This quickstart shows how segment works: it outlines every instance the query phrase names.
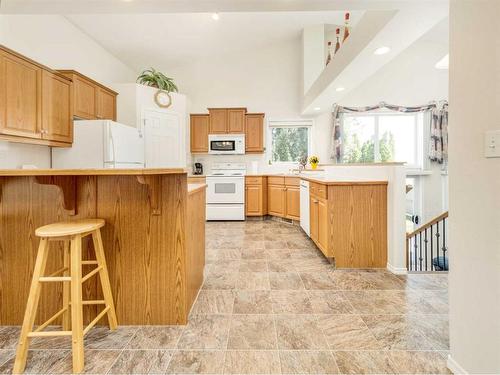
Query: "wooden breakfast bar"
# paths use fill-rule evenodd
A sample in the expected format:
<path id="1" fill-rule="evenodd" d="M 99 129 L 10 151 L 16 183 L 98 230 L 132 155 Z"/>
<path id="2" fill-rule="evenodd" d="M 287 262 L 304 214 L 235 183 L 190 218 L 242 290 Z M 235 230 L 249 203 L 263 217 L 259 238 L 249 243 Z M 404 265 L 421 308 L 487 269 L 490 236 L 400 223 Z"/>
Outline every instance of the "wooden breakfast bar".
<path id="1" fill-rule="evenodd" d="M 17 325 L 22 323 L 39 240 L 35 235 L 35 228 L 54 222 L 86 218 L 103 218 L 107 223 L 101 230 L 118 322 L 122 325 L 153 325 L 186 324 L 188 315 L 203 279 L 204 255 L 204 240 L 205 210 L 205 184 L 188 186 L 186 173 L 181 169 L 136 169 L 50 170 L 0 170 L 0 325 Z M 37 322 L 45 321 L 62 307 L 62 284 L 44 286 L 41 296 Z M 83 300 L 100 300 L 98 280 L 91 278 L 83 285 Z M 47 273 L 62 268 L 61 256 L 48 257 Z M 84 306 L 84 320 L 88 323 L 97 313 L 97 306 Z M 88 258 L 94 255 L 92 241 L 87 239 L 83 244 L 83 256 Z M 62 245 L 51 242 L 51 251 L 62 251 Z"/>

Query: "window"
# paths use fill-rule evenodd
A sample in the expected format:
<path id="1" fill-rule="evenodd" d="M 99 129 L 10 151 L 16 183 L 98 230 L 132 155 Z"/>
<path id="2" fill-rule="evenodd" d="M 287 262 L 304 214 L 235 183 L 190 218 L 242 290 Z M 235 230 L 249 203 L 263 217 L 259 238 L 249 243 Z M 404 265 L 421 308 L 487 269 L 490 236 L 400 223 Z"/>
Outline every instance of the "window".
<path id="1" fill-rule="evenodd" d="M 367 114 L 344 114 L 343 125 L 343 149 L 342 162 L 347 163 L 394 162 L 405 162 L 409 168 L 423 168 L 423 113 L 417 113 L 369 113 Z"/>
<path id="2" fill-rule="evenodd" d="M 297 121 L 269 121 L 269 140 L 270 160 L 274 163 L 281 163 L 297 162 L 300 157 L 306 156 L 306 157 L 310 155 L 311 134 L 310 133 L 312 122 L 305 120 L 301 120 Z"/>

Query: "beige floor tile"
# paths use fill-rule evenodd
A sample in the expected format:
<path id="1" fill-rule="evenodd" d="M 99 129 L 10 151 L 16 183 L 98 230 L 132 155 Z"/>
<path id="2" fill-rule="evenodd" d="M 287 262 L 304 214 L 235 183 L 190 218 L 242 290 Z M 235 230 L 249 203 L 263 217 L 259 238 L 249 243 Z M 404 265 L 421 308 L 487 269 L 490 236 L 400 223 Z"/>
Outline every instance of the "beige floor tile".
<path id="1" fill-rule="evenodd" d="M 254 291 L 250 290 L 239 290 L 235 292 L 235 297 L 233 313 L 236 314 L 273 314 L 273 309 L 270 291 L 262 290 L 258 290 Z"/>
<path id="2" fill-rule="evenodd" d="M 217 256 L 217 260 L 240 260 L 242 256 L 242 253 L 241 248 L 221 248 L 218 253 Z"/>
<path id="3" fill-rule="evenodd" d="M 19 339 L 20 333 L 20 326 L 5 326 L 0 328 L 0 349 L 15 349 L 17 345 Z"/>
<path id="4" fill-rule="evenodd" d="M 276 259 L 274 260 L 268 260 L 267 263 L 269 272 L 294 272 L 296 271 L 294 263 L 292 260 L 280 259 Z"/>
<path id="5" fill-rule="evenodd" d="M 261 259 L 262 260 L 266 260 L 267 258 L 267 252 L 265 249 L 259 248 L 244 248 L 242 251 L 242 259 L 255 260 Z"/>
<path id="6" fill-rule="evenodd" d="M 236 288 L 242 290 L 270 290 L 269 278 L 269 274 L 266 272 L 240 272 L 237 279 Z"/>
<path id="7" fill-rule="evenodd" d="M 121 353 L 121 350 L 85 350 L 85 366 L 84 373 L 91 374 L 106 374 L 107 372 L 112 366 Z M 61 361 L 53 365 L 49 372 L 52 374 L 72 374 L 72 357 L 69 351 L 68 355 Z"/>
<path id="8" fill-rule="evenodd" d="M 323 315 L 318 317 L 318 323 L 321 328 L 329 346 L 333 350 L 366 350 L 383 349 L 382 345 L 378 341 L 361 318 L 357 315 Z"/>
<path id="9" fill-rule="evenodd" d="M 170 351 L 150 350 L 123 350 L 109 371 L 108 374 L 138 374 L 165 373 L 171 356 Z"/>
<path id="10" fill-rule="evenodd" d="M 304 289 L 304 285 L 298 273 L 294 272 L 270 272 L 269 275 L 270 285 L 271 289 L 276 290 L 299 290 Z"/>
<path id="11" fill-rule="evenodd" d="M 232 318 L 227 349 L 257 349 L 264 350 L 277 349 L 276 334 L 273 315 L 236 315 Z"/>
<path id="12" fill-rule="evenodd" d="M 450 370 L 447 367 L 447 356 L 445 353 L 434 351 L 389 351 L 389 356 L 398 374 L 452 374 Z"/>
<path id="13" fill-rule="evenodd" d="M 174 349 L 184 329 L 184 326 L 142 326 L 144 327 L 139 327 L 135 334 L 127 345 L 126 349 Z"/>
<path id="14" fill-rule="evenodd" d="M 406 290 L 403 297 L 405 304 L 405 313 L 428 314 L 449 314 L 448 297 L 447 291 L 437 290 Z"/>
<path id="15" fill-rule="evenodd" d="M 239 272 L 239 268 L 241 261 L 242 260 L 216 260 L 216 261 L 212 263 L 208 273 L 204 276 L 206 277 L 209 274 L 213 275 L 234 272 Z"/>
<path id="16" fill-rule="evenodd" d="M 5 350 L 7 349 L 1 349 L 0 352 L 0 366 L 1 366 L 6 362 L 15 356 L 15 350 L 11 349 Z M 1 335 L 1 331 L 0 333 Z"/>
<path id="17" fill-rule="evenodd" d="M 240 272 L 267 272 L 268 268 L 266 260 L 242 260 L 240 264 L 239 271 Z"/>
<path id="18" fill-rule="evenodd" d="M 308 295 L 307 291 L 281 290 L 274 290 L 271 292 L 271 296 L 273 307 L 273 312 L 276 314 L 312 314 L 313 310 L 311 302 Z"/>
<path id="19" fill-rule="evenodd" d="M 292 259 L 292 255 L 290 250 L 286 249 L 276 249 L 272 250 L 266 250 L 265 254 L 265 258 L 269 260 L 290 260 Z"/>
<path id="20" fill-rule="evenodd" d="M 285 374 L 338 374 L 339 371 L 333 356 L 331 352 L 327 351 L 280 351 L 280 357 L 282 373 Z"/>
<path id="21" fill-rule="evenodd" d="M 61 364 L 70 353 L 68 350 L 29 350 L 25 371 L 26 374 L 42 374 L 49 373 L 53 367 Z M 11 355 L 0 367 L 0 374 L 11 374 L 15 360 L 15 355 Z"/>
<path id="22" fill-rule="evenodd" d="M 357 271 L 358 270 L 336 270 L 332 275 L 333 280 L 336 284 L 338 290 L 349 290 L 353 291 L 362 290 L 373 290 L 377 288 L 370 281 L 370 273 Z"/>
<path id="23" fill-rule="evenodd" d="M 408 321 L 410 326 L 414 327 L 419 333 L 423 335 L 430 344 L 433 350 L 448 350 L 450 346 L 449 337 L 449 322 L 448 315 L 419 315 L 413 314 L 408 316 Z"/>
<path id="24" fill-rule="evenodd" d="M 296 350 L 325 349 L 329 349 L 322 331 L 322 327 L 318 325 L 316 316 L 310 315 L 276 315 L 275 319 L 278 338 L 278 348 L 284 350 Z"/>
<path id="25" fill-rule="evenodd" d="M 167 371 L 168 374 L 223 374 L 224 356 L 224 351 L 192 351 L 180 350 L 173 353 Z"/>
<path id="26" fill-rule="evenodd" d="M 180 349 L 225 349 L 226 347 L 231 317 L 224 315 L 192 315 L 189 320 L 188 324 L 185 328 L 177 346 Z"/>
<path id="27" fill-rule="evenodd" d="M 334 356 L 341 374 L 395 374 L 395 369 L 389 357 L 388 352 L 380 351 L 335 351 Z"/>
<path id="28" fill-rule="evenodd" d="M 286 249 L 288 248 L 287 243 L 286 241 L 280 240 L 273 240 L 271 241 L 264 241 L 264 245 L 265 249 L 269 250 L 278 249 Z"/>
<path id="29" fill-rule="evenodd" d="M 257 250 L 261 250 L 265 249 L 265 241 L 264 241 L 261 239 L 257 240 L 244 240 L 243 245 L 243 250 L 249 250 L 247 249 Z M 244 252 L 246 251 L 242 251 L 242 255 Z"/>
<path id="30" fill-rule="evenodd" d="M 327 290 L 308 290 L 309 297 L 314 313 L 321 314 L 349 314 L 354 313 L 354 309 L 350 303 L 341 291 Z"/>
<path id="31" fill-rule="evenodd" d="M 281 374 L 279 355 L 277 351 L 227 351 L 225 356 L 224 367 L 224 374 Z"/>
<path id="32" fill-rule="evenodd" d="M 311 290 L 332 290 L 337 289 L 336 285 L 331 274 L 327 272 L 300 272 L 299 274 L 303 282 L 306 289 Z"/>
<path id="33" fill-rule="evenodd" d="M 381 291 L 369 290 L 367 291 L 345 291 L 344 294 L 354 308 L 357 313 L 364 314 L 394 314 L 403 313 L 405 309 L 404 304 L 404 292 L 398 291 Z"/>
<path id="34" fill-rule="evenodd" d="M 230 290 L 235 289 L 238 278 L 238 272 L 223 272 L 225 273 L 214 274 L 210 274 L 205 278 L 204 283 L 202 288 L 208 290 Z"/>
<path id="35" fill-rule="evenodd" d="M 235 296 L 234 294 L 235 292 L 231 290 L 201 290 L 191 311 L 191 314 L 228 314 L 232 313 L 234 300 Z"/>
<path id="36" fill-rule="evenodd" d="M 392 350 L 429 350 L 434 348 L 431 342 L 416 325 L 412 323 L 407 315 L 363 315 L 362 318 L 372 333 L 385 349 Z"/>
<path id="37" fill-rule="evenodd" d="M 398 276 L 406 285 L 406 287 L 411 289 L 426 290 L 448 290 L 448 275 L 445 273 L 441 274 L 437 273 L 432 274 L 411 274 Z"/>
<path id="38" fill-rule="evenodd" d="M 120 326 L 115 330 L 111 331 L 107 326 L 98 326 L 91 329 L 84 339 L 86 349 L 123 349 L 127 345 L 138 329 L 138 327 L 130 326 Z"/>

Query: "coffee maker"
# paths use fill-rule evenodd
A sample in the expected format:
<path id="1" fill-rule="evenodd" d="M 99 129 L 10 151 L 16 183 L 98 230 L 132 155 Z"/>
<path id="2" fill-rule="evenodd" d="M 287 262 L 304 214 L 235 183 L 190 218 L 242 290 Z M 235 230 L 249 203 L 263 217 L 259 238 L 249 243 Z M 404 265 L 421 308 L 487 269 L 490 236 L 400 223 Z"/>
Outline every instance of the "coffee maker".
<path id="1" fill-rule="evenodd" d="M 202 175 L 203 173 L 203 165 L 201 163 L 197 162 L 195 163 L 194 164 L 193 174 L 195 175 Z"/>

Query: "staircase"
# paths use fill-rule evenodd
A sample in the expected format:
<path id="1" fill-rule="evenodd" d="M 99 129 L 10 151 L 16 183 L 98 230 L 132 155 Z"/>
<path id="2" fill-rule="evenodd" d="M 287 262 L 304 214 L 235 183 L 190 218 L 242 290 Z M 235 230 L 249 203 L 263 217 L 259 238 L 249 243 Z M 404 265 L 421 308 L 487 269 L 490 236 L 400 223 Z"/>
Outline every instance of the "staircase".
<path id="1" fill-rule="evenodd" d="M 449 267 L 447 252 L 448 253 L 446 231 L 447 233 L 447 226 L 448 210 L 442 214 L 431 220 L 412 232 L 406 234 L 406 263 L 408 272 L 439 272 L 448 271 Z"/>

